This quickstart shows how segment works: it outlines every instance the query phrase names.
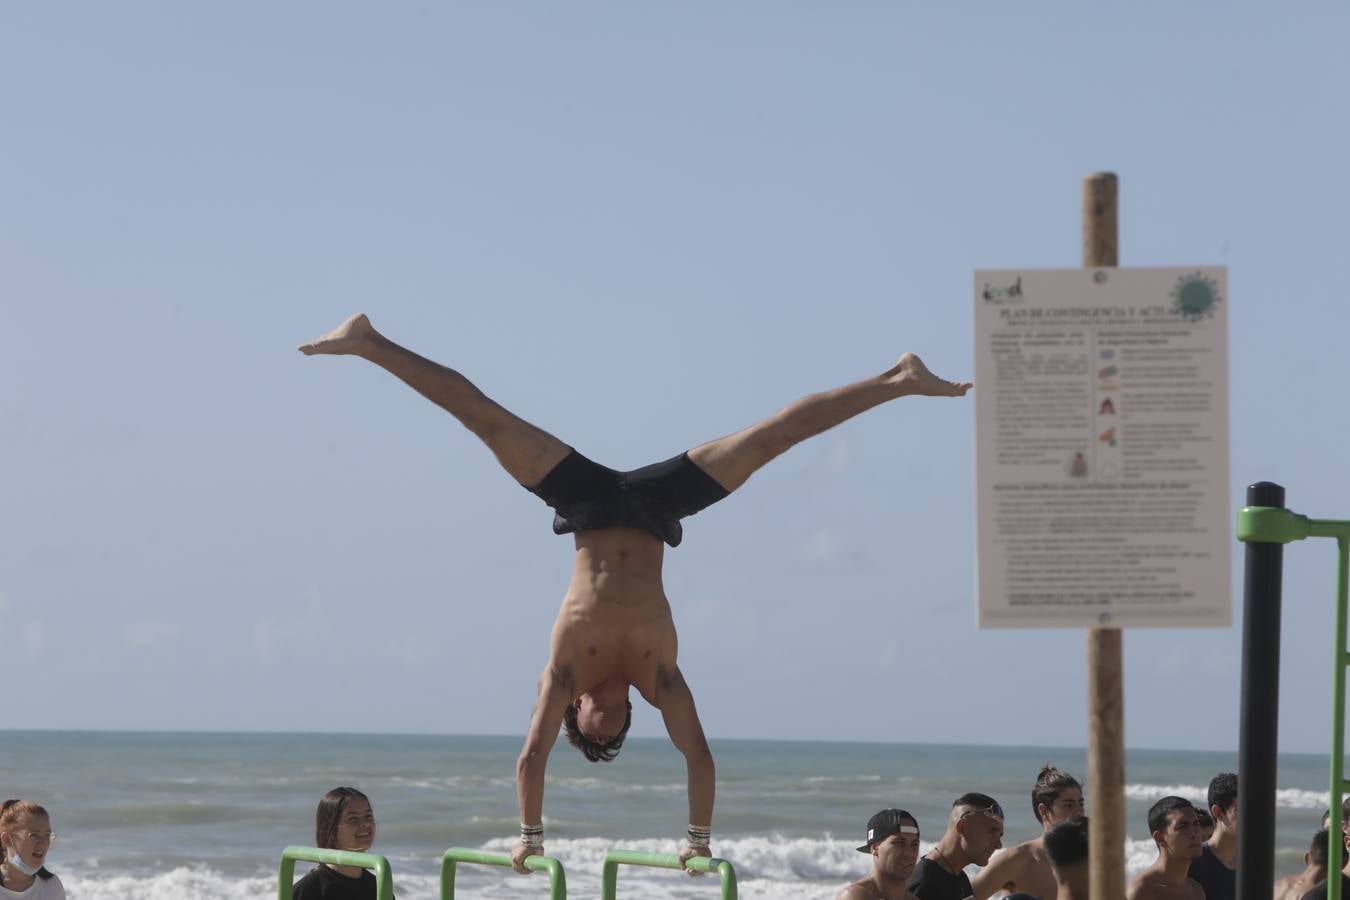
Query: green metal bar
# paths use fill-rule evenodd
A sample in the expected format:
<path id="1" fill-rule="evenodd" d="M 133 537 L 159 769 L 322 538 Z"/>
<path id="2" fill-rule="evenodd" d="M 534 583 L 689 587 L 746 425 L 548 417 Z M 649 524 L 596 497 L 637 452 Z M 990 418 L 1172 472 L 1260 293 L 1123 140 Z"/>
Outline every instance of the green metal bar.
<path id="1" fill-rule="evenodd" d="M 1350 521 L 1338 520 L 1325 520 L 1309 519 L 1308 523 L 1309 527 L 1308 537 L 1350 538 Z"/>
<path id="2" fill-rule="evenodd" d="M 1332 745 L 1330 765 L 1330 809 L 1335 826 L 1330 832 L 1339 838 L 1330 840 L 1328 851 L 1328 873 L 1337 873 L 1341 871 L 1344 853 L 1344 839 L 1342 831 L 1342 793 L 1346 785 L 1344 774 L 1344 740 L 1347 616 L 1347 590 L 1350 585 L 1350 538 L 1341 535 L 1337 540 L 1337 570 L 1334 636 L 1335 644 L 1332 695 Z M 1341 900 L 1341 878 L 1329 876 L 1328 881 L 1328 900 Z"/>
<path id="3" fill-rule="evenodd" d="M 602 887 L 601 900 L 616 900 L 618 865 L 632 865 L 700 872 L 717 872 L 721 880 L 721 900 L 738 900 L 735 870 L 729 861 L 714 857 L 693 857 L 682 863 L 677 855 L 649 853 L 622 849 L 612 849 L 606 855 L 602 870 Z"/>
<path id="4" fill-rule="evenodd" d="M 1350 781 L 1344 777 L 1346 668 L 1350 666 L 1350 652 L 1347 648 L 1347 597 L 1350 592 L 1350 521 L 1311 519 L 1284 509 L 1268 507 L 1248 506 L 1238 512 L 1237 537 L 1241 541 L 1287 543 L 1311 537 L 1327 537 L 1337 540 L 1337 570 L 1333 638 L 1335 642 L 1333 658 L 1332 713 L 1332 746 L 1330 764 L 1330 810 L 1334 821 L 1341 824 L 1333 830 L 1328 849 L 1328 872 L 1339 872 L 1343 866 L 1345 855 L 1342 803 L 1346 792 L 1350 791 Z M 1328 900 L 1341 900 L 1341 878 L 1328 878 Z"/>
<path id="5" fill-rule="evenodd" d="M 294 886 L 294 869 L 296 860 L 364 868 L 375 870 L 377 900 L 394 900 L 391 868 L 387 858 L 379 855 L 310 847 L 288 846 L 283 851 L 279 862 L 277 900 L 291 900 Z"/>
<path id="6" fill-rule="evenodd" d="M 452 847 L 445 852 L 442 858 L 440 881 L 440 900 L 453 900 L 455 893 L 456 863 L 465 863 L 512 868 L 512 860 L 508 854 L 492 853 L 468 848 Z M 550 900 L 566 900 L 566 884 L 565 873 L 561 862 L 555 858 L 535 855 L 526 857 L 524 866 L 531 871 L 548 871 L 550 884 Z"/>
<path id="7" fill-rule="evenodd" d="M 1237 538 L 1243 542 L 1285 543 L 1306 538 L 1310 535 L 1310 522 L 1306 517 L 1282 508 L 1249 506 L 1239 510 L 1237 518 Z"/>

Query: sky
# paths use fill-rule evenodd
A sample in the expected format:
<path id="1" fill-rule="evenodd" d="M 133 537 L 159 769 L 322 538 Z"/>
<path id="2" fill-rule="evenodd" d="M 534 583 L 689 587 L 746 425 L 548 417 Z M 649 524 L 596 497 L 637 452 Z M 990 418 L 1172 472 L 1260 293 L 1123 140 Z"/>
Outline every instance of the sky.
<path id="1" fill-rule="evenodd" d="M 1032 3 L 7 4 L 0 13 L 0 308 L 7 338 L 0 366 L 0 603 L 10 728 L 523 733 L 571 562 L 572 539 L 551 534 L 551 512 L 498 469 L 491 454 L 447 415 L 361 360 L 301 357 L 293 348 L 361 310 L 389 337 L 462 372 L 508 408 L 616 469 L 641 466 L 752 423 L 799 396 L 880 372 L 911 349 L 953 380 L 974 374 L 972 270 L 1079 266 L 1082 178 L 1102 169 L 1119 174 L 1121 265 L 1229 266 L 1232 511 L 1254 480 L 1284 483 L 1290 508 L 1318 518 L 1350 517 L 1337 372 L 1350 322 L 1343 276 L 1322 274 L 1344 253 L 1350 7 L 1342 3 Z M 907 398 L 874 410 L 787 453 L 727 500 L 685 521 L 685 542 L 666 556 L 666 587 L 681 636 L 680 659 L 710 737 L 1084 746 L 1086 634 L 1080 629 L 979 630 L 975 623 L 974 400 Z M 1126 745 L 1228 750 L 1238 745 L 1242 547 L 1233 542 L 1234 627 L 1125 633 Z M 1334 546 L 1309 540 L 1285 551 L 1280 749 L 1324 753 L 1329 743 Z M 633 734 L 661 735 L 660 715 L 638 704 Z"/>

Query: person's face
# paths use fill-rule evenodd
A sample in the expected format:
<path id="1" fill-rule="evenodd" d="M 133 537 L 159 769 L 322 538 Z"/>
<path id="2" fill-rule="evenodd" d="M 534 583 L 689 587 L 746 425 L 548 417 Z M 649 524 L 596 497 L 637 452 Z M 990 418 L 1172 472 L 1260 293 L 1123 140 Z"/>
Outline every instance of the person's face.
<path id="1" fill-rule="evenodd" d="M 968 815 L 958 821 L 958 829 L 963 839 L 963 848 L 972 861 L 981 867 L 987 865 L 990 857 L 994 852 L 1002 847 L 1002 839 L 1004 828 L 1002 820 L 987 813 L 980 812 Z"/>
<path id="2" fill-rule="evenodd" d="M 576 701 L 578 728 L 587 739 L 603 746 L 608 744 L 616 738 L 622 730 L 628 714 L 627 702 L 625 698 L 605 704 L 598 703 L 590 694 L 585 694 Z"/>
<path id="3" fill-rule="evenodd" d="M 1049 824 L 1053 825 L 1072 817 L 1085 814 L 1085 802 L 1081 789 L 1069 786 L 1060 792 L 1049 807 L 1042 804 L 1038 810 L 1043 822 L 1048 818 Z"/>
<path id="4" fill-rule="evenodd" d="M 19 817 L 12 829 L 0 835 L 8 858 L 11 854 L 19 857 L 30 869 L 42 866 L 51 845 L 52 830 L 48 816 L 25 814 Z"/>
<path id="5" fill-rule="evenodd" d="M 1156 842 L 1165 847 L 1171 856 L 1182 859 L 1196 859 L 1202 854 L 1202 843 L 1199 825 L 1194 810 L 1188 807 L 1170 812 L 1165 830 L 1153 832 L 1153 836 Z"/>
<path id="6" fill-rule="evenodd" d="M 367 852 L 373 844 L 376 828 L 375 820 L 372 809 L 368 802 L 357 797 L 351 797 L 345 805 L 339 818 L 335 841 L 335 849 L 354 852 Z"/>
<path id="7" fill-rule="evenodd" d="M 881 875 L 900 880 L 907 880 L 912 873 L 917 863 L 920 843 L 918 835 L 906 833 L 902 833 L 889 836 L 883 840 L 870 846 L 875 868 Z"/>

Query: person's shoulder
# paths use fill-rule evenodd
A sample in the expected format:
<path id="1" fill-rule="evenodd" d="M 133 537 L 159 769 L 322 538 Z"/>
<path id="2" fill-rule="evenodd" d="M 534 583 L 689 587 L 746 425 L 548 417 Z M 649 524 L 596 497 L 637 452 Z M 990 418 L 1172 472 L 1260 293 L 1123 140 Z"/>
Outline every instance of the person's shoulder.
<path id="1" fill-rule="evenodd" d="M 1318 882 L 1300 896 L 1300 900 L 1325 900 L 1328 892 L 1327 881 L 1323 880 Z"/>
<path id="2" fill-rule="evenodd" d="M 1194 900 L 1206 900 L 1206 893 L 1204 888 L 1201 883 L 1192 877 L 1188 877 L 1186 884 L 1187 889 Z"/>
<path id="3" fill-rule="evenodd" d="M 328 870 L 320 864 L 309 871 L 294 884 L 292 891 L 292 900 L 316 900 L 323 895 L 323 873 Z"/>
<path id="4" fill-rule="evenodd" d="M 1023 865 L 1044 856 L 1043 843 L 1041 839 L 1037 838 L 1006 849 L 996 854 L 994 858 L 1007 855 L 1009 864 Z"/>
<path id="5" fill-rule="evenodd" d="M 36 895 L 37 900 L 66 900 L 66 894 L 63 884 L 58 876 L 53 873 L 47 878 L 38 880 L 39 890 Z"/>
<path id="6" fill-rule="evenodd" d="M 1208 844 L 1201 844 L 1201 855 L 1192 860 L 1188 868 L 1188 875 L 1193 878 L 1204 879 L 1216 872 L 1216 866 L 1222 865 Z"/>
<path id="7" fill-rule="evenodd" d="M 938 868 L 936 864 L 923 855 L 918 860 L 912 873 L 907 881 L 907 886 L 912 889 L 916 884 L 920 884 L 927 878 L 931 877 L 931 870 Z"/>
<path id="8" fill-rule="evenodd" d="M 874 887 L 870 880 L 864 879 L 848 885 L 836 896 L 835 900 L 875 900 L 877 895 Z"/>
<path id="9" fill-rule="evenodd" d="M 1155 889 L 1154 873 L 1151 868 L 1140 873 L 1128 882 L 1126 894 L 1127 900 L 1146 900 L 1154 895 Z"/>
<path id="10" fill-rule="evenodd" d="M 966 900 L 974 895 L 970 881 L 964 871 L 954 876 L 937 863 L 923 856 L 905 886 L 919 900 Z"/>

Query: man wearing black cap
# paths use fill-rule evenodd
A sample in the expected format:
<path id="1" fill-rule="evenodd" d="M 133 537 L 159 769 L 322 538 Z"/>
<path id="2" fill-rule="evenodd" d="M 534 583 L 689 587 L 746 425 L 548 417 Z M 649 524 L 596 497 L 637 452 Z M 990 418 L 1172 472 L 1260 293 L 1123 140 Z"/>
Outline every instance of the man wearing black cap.
<path id="1" fill-rule="evenodd" d="M 867 842 L 856 849 L 860 852 L 870 853 L 873 858 L 873 867 L 870 875 L 851 884 L 837 895 L 837 900 L 914 900 L 906 888 L 906 881 L 914 870 L 919 850 L 919 829 L 916 819 L 905 810 L 891 808 L 880 811 L 871 817 L 867 824 Z"/>
<path id="2" fill-rule="evenodd" d="M 974 893 L 964 868 L 972 863 L 981 866 L 987 865 L 992 853 L 1001 848 L 1005 814 L 1000 804 L 990 796 L 979 793 L 966 793 L 954 801 L 945 834 L 918 863 L 908 883 L 909 890 L 921 900 L 972 900 Z"/>

